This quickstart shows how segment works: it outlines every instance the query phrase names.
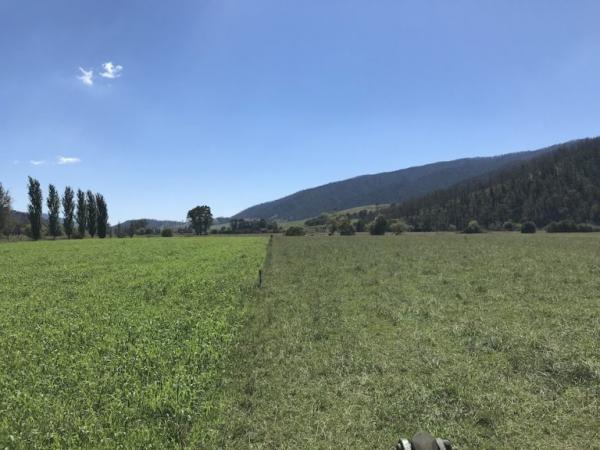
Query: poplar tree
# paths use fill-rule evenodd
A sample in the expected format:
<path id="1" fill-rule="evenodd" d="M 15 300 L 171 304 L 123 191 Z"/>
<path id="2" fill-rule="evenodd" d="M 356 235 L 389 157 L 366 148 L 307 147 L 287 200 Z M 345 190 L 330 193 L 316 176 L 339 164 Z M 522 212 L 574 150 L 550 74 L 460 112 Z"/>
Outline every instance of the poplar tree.
<path id="1" fill-rule="evenodd" d="M 47 205 L 49 213 L 48 216 L 48 231 L 51 236 L 55 239 L 60 233 L 60 225 L 59 221 L 60 207 L 60 198 L 56 189 L 54 185 L 50 184 L 49 189 L 47 201 Z"/>
<path id="2" fill-rule="evenodd" d="M 64 219 L 63 224 L 64 231 L 68 238 L 70 239 L 73 233 L 74 225 L 74 192 L 68 185 L 65 189 L 62 201 Z"/>
<path id="3" fill-rule="evenodd" d="M 31 237 L 35 240 L 39 240 L 41 237 L 41 232 L 42 226 L 41 222 L 42 214 L 42 192 L 39 181 L 29 176 L 28 179 L 28 193 L 29 199 L 28 212 L 28 216 L 31 226 Z"/>
<path id="4" fill-rule="evenodd" d="M 105 200 L 102 194 L 96 193 L 97 217 L 97 230 L 99 238 L 105 238 L 107 233 L 108 223 L 108 216 L 107 205 Z"/>
<path id="5" fill-rule="evenodd" d="M 78 232 L 80 237 L 83 238 L 85 237 L 85 233 L 87 226 L 87 206 L 86 202 L 85 193 L 78 188 L 77 195 L 77 208 L 76 219 L 78 227 Z"/>
<path id="6" fill-rule="evenodd" d="M 96 235 L 97 229 L 97 221 L 98 213 L 97 208 L 96 199 L 94 195 L 91 190 L 88 190 L 86 194 L 87 212 L 87 228 L 88 232 L 92 238 Z"/>
<path id="7" fill-rule="evenodd" d="M 8 237 L 10 233 L 11 204 L 11 198 L 9 194 L 9 191 L 4 189 L 0 182 L 0 233 L 4 234 Z"/>

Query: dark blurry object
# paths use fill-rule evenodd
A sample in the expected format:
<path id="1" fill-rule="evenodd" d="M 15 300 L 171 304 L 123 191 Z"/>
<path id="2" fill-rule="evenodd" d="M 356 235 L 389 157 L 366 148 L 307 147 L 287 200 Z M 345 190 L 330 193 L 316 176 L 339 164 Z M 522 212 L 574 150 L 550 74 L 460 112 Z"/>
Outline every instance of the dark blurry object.
<path id="1" fill-rule="evenodd" d="M 452 444 L 447 440 L 439 438 L 434 438 L 431 434 L 424 432 L 420 432 L 415 434 L 411 440 L 405 439 L 401 439 L 396 446 L 396 450 L 452 450 Z"/>

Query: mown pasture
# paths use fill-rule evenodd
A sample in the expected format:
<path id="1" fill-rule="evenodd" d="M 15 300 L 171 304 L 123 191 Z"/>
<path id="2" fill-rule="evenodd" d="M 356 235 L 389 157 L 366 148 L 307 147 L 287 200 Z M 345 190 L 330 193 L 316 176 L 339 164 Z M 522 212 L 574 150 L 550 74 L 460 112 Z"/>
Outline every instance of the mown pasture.
<path id="1" fill-rule="evenodd" d="M 256 283 L 257 270 L 263 263 L 268 239 L 260 237 L 237 238 L 72 240 L 14 243 L 0 246 L 0 448 L 135 448 L 212 447 L 222 428 L 224 417 L 222 387 L 230 354 L 243 319 L 243 303 Z"/>
<path id="2" fill-rule="evenodd" d="M 229 448 L 365 448 L 390 449 L 397 438 L 423 429 L 455 441 L 456 449 L 568 449 L 599 448 L 600 400 L 600 236 L 497 233 L 476 235 L 411 233 L 399 236 L 305 237 L 275 237 L 267 264 L 264 287 L 250 306 L 236 357 L 233 379 L 228 386 L 229 417 L 221 446 Z"/>

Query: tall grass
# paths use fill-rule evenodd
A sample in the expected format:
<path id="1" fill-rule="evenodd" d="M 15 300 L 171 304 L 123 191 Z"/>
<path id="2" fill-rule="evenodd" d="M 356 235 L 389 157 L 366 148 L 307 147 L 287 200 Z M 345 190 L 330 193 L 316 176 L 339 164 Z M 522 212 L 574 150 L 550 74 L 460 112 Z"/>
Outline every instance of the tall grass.
<path id="1" fill-rule="evenodd" d="M 424 430 L 452 439 L 458 449 L 562 449 L 597 448 L 600 399 L 600 239 L 594 235 L 563 236 L 542 234 L 492 233 L 481 235 L 432 234 L 413 233 L 400 236 L 381 236 L 275 238 L 262 292 L 251 306 L 238 354 L 237 373 L 229 387 L 230 415 L 224 447 L 239 448 L 391 448 L 398 437 Z"/>

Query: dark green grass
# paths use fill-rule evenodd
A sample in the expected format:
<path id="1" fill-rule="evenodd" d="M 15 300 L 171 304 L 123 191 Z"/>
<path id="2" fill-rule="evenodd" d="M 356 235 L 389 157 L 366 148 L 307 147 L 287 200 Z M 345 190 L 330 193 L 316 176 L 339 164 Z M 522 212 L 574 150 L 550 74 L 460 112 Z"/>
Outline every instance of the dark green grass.
<path id="1" fill-rule="evenodd" d="M 13 243 L 0 246 L 0 448 L 163 448 L 213 446 L 224 419 L 221 385 L 227 361 L 243 316 L 243 302 L 256 283 L 257 270 L 263 263 L 267 239 L 237 238 L 98 240 Z"/>
<path id="2" fill-rule="evenodd" d="M 524 235 L 513 233 L 474 235 L 416 234 L 397 236 L 275 238 L 262 291 L 250 308 L 229 390 L 230 410 L 223 446 L 231 448 L 391 448 L 398 437 L 423 430 L 454 440 L 457 449 L 600 449 L 600 235 Z"/>

